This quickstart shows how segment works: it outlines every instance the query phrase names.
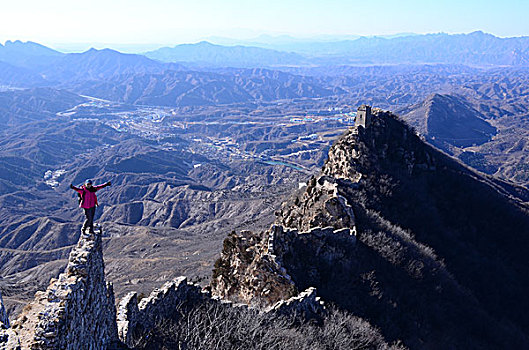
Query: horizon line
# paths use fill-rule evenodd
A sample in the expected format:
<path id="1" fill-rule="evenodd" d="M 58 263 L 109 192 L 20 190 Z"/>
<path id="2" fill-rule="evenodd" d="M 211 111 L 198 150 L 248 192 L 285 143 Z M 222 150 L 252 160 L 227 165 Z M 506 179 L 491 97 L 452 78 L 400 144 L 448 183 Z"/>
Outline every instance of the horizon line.
<path id="1" fill-rule="evenodd" d="M 216 35 L 210 35 L 191 40 L 174 41 L 170 43 L 154 42 L 111 42 L 89 41 L 52 42 L 31 40 L 11 39 L 0 42 L 0 46 L 5 46 L 9 43 L 34 43 L 40 45 L 65 53 L 83 52 L 92 49 L 105 49 L 105 48 L 118 50 L 127 48 L 135 50 L 130 53 L 139 53 L 138 48 L 143 47 L 152 50 L 164 47 L 171 47 L 189 44 L 197 44 L 202 42 L 206 42 L 221 46 L 250 46 L 253 44 L 260 44 L 273 46 L 274 42 L 260 42 L 263 38 L 274 39 L 286 39 L 295 40 L 301 42 L 327 43 L 348 40 L 352 41 L 364 38 L 372 39 L 373 38 L 395 39 L 412 36 L 445 35 L 453 36 L 460 35 L 468 35 L 476 33 L 481 33 L 502 39 L 521 38 L 529 37 L 529 35 L 501 36 L 478 29 L 467 32 L 445 32 L 445 31 L 421 33 L 409 32 L 400 32 L 389 34 L 360 35 L 356 34 L 318 34 L 307 36 L 290 33 L 262 33 L 253 37 L 245 38 Z M 228 41 L 231 43 L 219 43 L 214 41 Z"/>

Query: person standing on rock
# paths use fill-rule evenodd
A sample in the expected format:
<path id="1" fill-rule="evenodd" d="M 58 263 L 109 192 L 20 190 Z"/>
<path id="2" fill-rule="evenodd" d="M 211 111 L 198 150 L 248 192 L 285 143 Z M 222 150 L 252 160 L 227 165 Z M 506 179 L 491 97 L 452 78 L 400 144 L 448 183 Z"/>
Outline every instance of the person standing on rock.
<path id="1" fill-rule="evenodd" d="M 84 185 L 77 187 L 70 183 L 70 188 L 78 192 L 80 199 L 80 203 L 79 207 L 84 209 L 86 219 L 84 222 L 82 229 L 82 233 L 85 233 L 86 229 L 89 229 L 89 233 L 92 234 L 94 233 L 94 228 L 93 226 L 96 206 L 98 205 L 96 193 L 99 190 L 103 188 L 112 185 L 110 181 L 100 185 L 92 186 L 92 180 L 86 180 Z"/>

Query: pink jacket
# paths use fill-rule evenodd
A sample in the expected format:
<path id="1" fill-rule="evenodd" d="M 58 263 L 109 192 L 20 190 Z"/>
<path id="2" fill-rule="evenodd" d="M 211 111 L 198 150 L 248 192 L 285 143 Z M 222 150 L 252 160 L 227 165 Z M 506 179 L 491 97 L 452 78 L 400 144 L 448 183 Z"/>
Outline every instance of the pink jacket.
<path id="1" fill-rule="evenodd" d="M 96 193 L 95 192 L 109 185 L 106 183 L 104 184 L 99 185 L 95 186 L 91 186 L 95 191 L 93 192 L 89 190 L 83 184 L 80 188 L 73 186 L 75 187 L 71 187 L 80 194 L 82 199 L 80 204 L 79 207 L 84 208 L 90 208 L 94 207 L 98 205 Z"/>

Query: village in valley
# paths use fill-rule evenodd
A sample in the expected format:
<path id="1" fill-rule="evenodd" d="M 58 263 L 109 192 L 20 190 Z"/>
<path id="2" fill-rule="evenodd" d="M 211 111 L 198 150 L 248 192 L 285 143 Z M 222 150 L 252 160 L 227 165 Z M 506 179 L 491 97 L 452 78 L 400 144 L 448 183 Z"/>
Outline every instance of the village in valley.
<path id="1" fill-rule="evenodd" d="M 97 121 L 120 132 L 128 133 L 156 141 L 160 147 L 166 150 L 185 150 L 193 153 L 200 154 L 212 159 L 237 160 L 259 160 L 271 165 L 283 165 L 301 169 L 306 169 L 312 165 L 316 153 L 325 152 L 336 137 L 355 124 L 356 108 L 347 105 L 342 107 L 314 108 L 309 105 L 304 112 L 304 104 L 293 113 L 289 110 L 281 111 L 282 104 L 265 105 L 258 109 L 245 114 L 246 106 L 235 106 L 215 107 L 215 115 L 208 115 L 208 108 L 190 110 L 158 106 L 134 106 L 88 97 L 87 101 L 68 110 L 56 114 L 61 117 L 77 121 Z M 47 177 L 51 185 L 55 181 L 51 172 Z M 219 109 L 224 116 L 218 119 Z M 201 164 L 192 164 L 196 167 Z"/>

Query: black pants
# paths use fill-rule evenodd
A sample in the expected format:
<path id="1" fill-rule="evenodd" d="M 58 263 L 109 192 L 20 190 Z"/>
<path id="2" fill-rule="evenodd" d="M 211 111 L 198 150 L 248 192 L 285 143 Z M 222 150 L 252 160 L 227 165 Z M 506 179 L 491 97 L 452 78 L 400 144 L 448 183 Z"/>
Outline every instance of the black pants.
<path id="1" fill-rule="evenodd" d="M 84 210 L 86 218 L 83 225 L 82 230 L 84 231 L 88 228 L 92 233 L 94 230 L 94 226 L 93 228 L 94 222 L 95 211 L 96 207 L 95 206 L 91 208 L 84 208 Z"/>

